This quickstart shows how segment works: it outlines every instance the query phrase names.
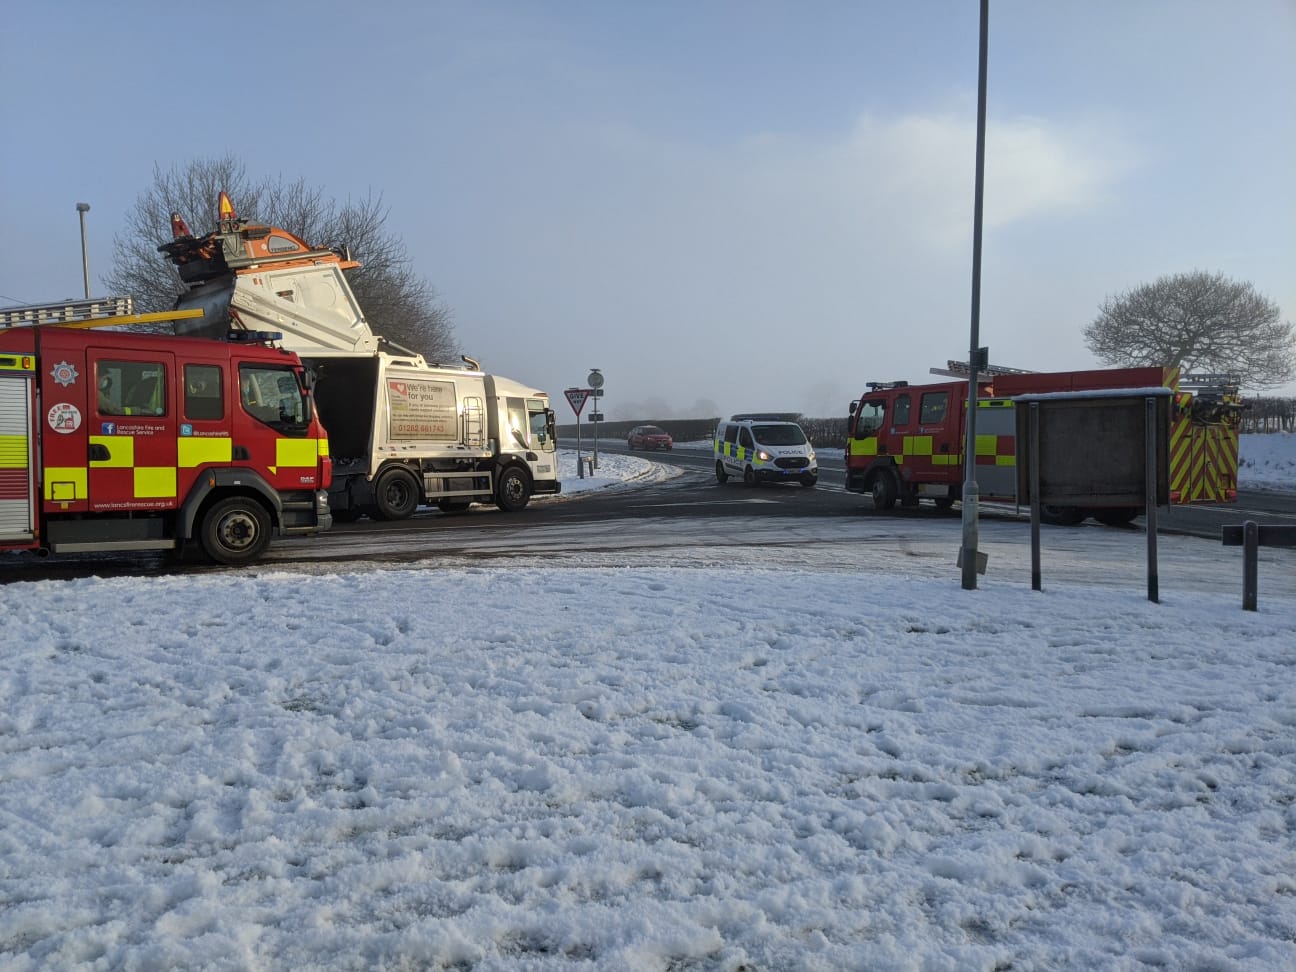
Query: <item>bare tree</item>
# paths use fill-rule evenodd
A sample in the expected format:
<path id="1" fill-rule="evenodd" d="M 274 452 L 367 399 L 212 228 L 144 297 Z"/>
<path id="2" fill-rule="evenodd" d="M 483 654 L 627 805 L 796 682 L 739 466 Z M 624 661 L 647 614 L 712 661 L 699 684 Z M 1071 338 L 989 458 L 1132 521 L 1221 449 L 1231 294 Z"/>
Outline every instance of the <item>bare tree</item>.
<path id="1" fill-rule="evenodd" d="M 1118 366 L 1162 366 L 1238 375 L 1244 386 L 1259 389 L 1285 384 L 1296 372 L 1296 341 L 1291 323 L 1282 321 L 1278 306 L 1257 292 L 1251 284 L 1231 280 L 1218 273 L 1195 272 L 1170 275 L 1103 301 L 1098 317 L 1083 330 L 1089 348 L 1101 361 Z"/>
<path id="2" fill-rule="evenodd" d="M 156 248 L 170 239 L 170 214 L 177 211 L 199 237 L 215 226 L 218 194 L 226 190 L 242 218 L 285 228 L 315 247 L 340 249 L 362 264 L 347 277 L 374 332 L 433 361 L 449 362 L 458 359 L 451 312 L 433 286 L 414 272 L 404 244 L 385 230 L 388 211 L 378 196 L 339 205 L 301 179 L 287 183 L 281 178 L 252 181 L 241 161 L 229 155 L 222 158 L 197 160 L 165 170 L 155 166 L 153 182 L 127 214 L 124 231 L 114 236 L 113 270 L 107 281 L 113 292 L 132 295 L 140 312 L 170 310 L 184 289 L 176 269 Z"/>
<path id="3" fill-rule="evenodd" d="M 260 206 L 261 188 L 248 181 L 243 164 L 230 156 L 219 159 L 199 160 L 167 171 L 155 166 L 152 186 L 138 197 L 134 208 L 126 212 L 124 229 L 113 237 L 113 270 L 106 280 L 111 292 L 133 297 L 138 312 L 170 311 L 184 288 L 175 267 L 158 252 L 158 246 L 171 238 L 171 212 L 179 212 L 197 235 L 201 235 L 216 224 L 218 192 L 225 190 L 251 212 Z"/>

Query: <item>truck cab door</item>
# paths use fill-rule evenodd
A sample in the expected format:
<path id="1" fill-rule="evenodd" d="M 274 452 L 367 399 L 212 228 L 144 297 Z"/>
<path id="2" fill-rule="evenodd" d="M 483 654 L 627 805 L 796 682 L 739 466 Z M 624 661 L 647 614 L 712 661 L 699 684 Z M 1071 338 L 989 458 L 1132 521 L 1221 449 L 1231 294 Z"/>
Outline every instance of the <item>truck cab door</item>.
<path id="1" fill-rule="evenodd" d="M 177 405 L 174 355 L 165 352 L 91 348 L 86 352 L 94 383 L 95 400 L 89 410 L 92 417 L 87 431 L 88 495 L 90 511 L 175 508 L 177 501 Z"/>
<path id="2" fill-rule="evenodd" d="M 529 442 L 531 449 L 540 452 L 552 453 L 556 451 L 556 436 L 553 411 L 540 399 L 527 399 L 527 408 L 529 431 Z"/>

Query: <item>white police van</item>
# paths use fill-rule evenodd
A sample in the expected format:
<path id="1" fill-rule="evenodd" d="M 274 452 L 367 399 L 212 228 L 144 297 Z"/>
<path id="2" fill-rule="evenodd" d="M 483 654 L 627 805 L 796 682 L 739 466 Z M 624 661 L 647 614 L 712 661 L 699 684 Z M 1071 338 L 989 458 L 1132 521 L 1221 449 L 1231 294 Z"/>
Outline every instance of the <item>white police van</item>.
<path id="1" fill-rule="evenodd" d="M 797 482 L 806 487 L 813 487 L 817 484 L 818 470 L 815 452 L 799 424 L 776 416 L 757 414 L 737 414 L 717 426 L 714 438 L 715 475 L 719 483 L 724 484 L 732 476 L 741 478 L 746 485 L 754 485 L 765 482 Z"/>

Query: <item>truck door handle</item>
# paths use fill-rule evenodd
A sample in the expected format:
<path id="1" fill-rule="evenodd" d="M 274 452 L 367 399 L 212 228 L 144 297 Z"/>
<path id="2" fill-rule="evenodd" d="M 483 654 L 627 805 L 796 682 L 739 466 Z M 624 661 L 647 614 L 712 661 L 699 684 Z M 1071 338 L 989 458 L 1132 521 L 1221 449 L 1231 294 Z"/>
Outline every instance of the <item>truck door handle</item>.
<path id="1" fill-rule="evenodd" d="M 109 450 L 105 445 L 98 443 L 89 444 L 88 451 L 88 460 L 92 462 L 99 461 L 106 461 L 111 458 Z"/>
<path id="2" fill-rule="evenodd" d="M 232 458 L 235 460 L 242 460 L 246 461 L 250 460 L 250 451 L 245 447 L 236 445 L 232 447 Z"/>

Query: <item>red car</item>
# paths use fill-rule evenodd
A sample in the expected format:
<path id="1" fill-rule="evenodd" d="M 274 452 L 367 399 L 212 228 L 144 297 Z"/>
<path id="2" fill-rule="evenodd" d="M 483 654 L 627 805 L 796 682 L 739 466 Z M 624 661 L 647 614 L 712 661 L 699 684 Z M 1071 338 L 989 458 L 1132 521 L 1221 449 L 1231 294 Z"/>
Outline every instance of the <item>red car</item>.
<path id="1" fill-rule="evenodd" d="M 627 445 L 630 450 L 641 449 L 670 451 L 673 446 L 672 437 L 661 428 L 653 425 L 644 425 L 633 428 L 628 434 Z"/>

